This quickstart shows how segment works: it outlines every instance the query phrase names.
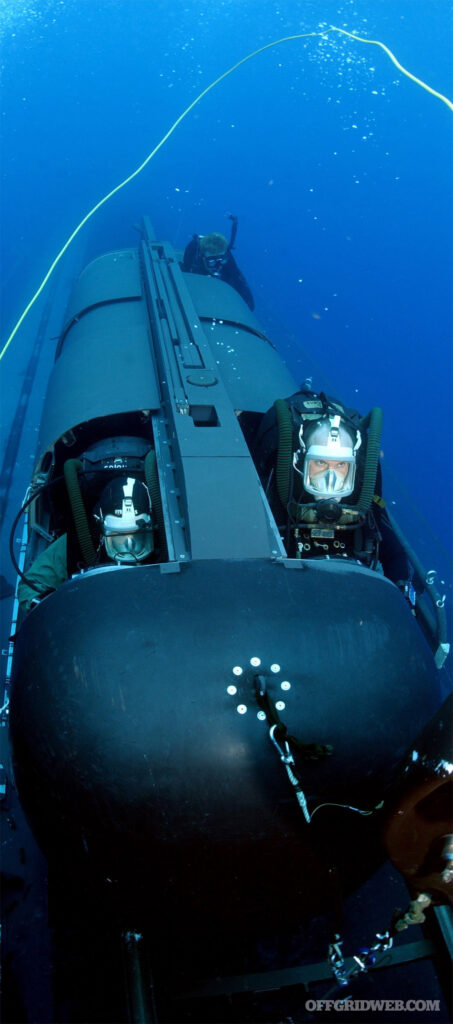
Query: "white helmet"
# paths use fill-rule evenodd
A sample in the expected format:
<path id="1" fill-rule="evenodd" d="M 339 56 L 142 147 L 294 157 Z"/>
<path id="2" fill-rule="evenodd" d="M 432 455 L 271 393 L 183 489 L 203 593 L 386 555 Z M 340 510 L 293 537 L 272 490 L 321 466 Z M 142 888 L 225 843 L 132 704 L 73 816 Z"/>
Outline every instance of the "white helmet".
<path id="1" fill-rule="evenodd" d="M 293 463 L 295 469 L 303 478 L 304 489 L 318 500 L 329 497 L 339 501 L 353 492 L 356 472 L 356 453 L 361 443 L 361 437 L 358 430 L 353 437 L 353 430 L 348 428 L 342 423 L 340 415 L 334 415 L 309 425 L 309 437 L 304 441 L 304 423 L 302 423 L 299 433 L 300 449 L 295 453 Z"/>

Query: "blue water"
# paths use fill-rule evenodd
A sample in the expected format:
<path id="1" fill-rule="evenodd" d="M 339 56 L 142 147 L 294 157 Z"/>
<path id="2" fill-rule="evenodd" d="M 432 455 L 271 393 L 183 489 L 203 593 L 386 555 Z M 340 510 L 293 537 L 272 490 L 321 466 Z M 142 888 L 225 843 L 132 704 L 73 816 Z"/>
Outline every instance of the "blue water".
<path id="1" fill-rule="evenodd" d="M 402 75 L 380 49 L 335 35 L 281 43 L 245 64 L 209 93 L 180 126 L 143 172 L 94 217 L 83 231 L 84 261 L 110 248 L 137 243 L 133 223 L 149 212 L 158 234 L 182 248 L 194 232 L 228 231 L 227 211 L 240 215 L 236 257 L 255 294 L 257 314 L 300 381 L 306 378 L 364 412 L 374 403 L 384 407 L 383 470 L 386 497 L 428 568 L 436 568 L 450 602 L 452 590 L 452 180 L 452 112 L 439 100 Z M 311 0 L 18 0 L 3 0 L 0 16 L 3 85 L 1 94 L 3 226 L 2 340 L 6 337 L 66 238 L 93 204 L 135 169 L 198 93 L 240 58 L 264 44 L 290 34 L 318 31 L 331 24 L 385 43 L 408 70 L 438 91 L 452 98 L 453 5 L 447 0 Z M 3 359 L 3 393 L 12 416 L 30 337 L 22 328 Z"/>

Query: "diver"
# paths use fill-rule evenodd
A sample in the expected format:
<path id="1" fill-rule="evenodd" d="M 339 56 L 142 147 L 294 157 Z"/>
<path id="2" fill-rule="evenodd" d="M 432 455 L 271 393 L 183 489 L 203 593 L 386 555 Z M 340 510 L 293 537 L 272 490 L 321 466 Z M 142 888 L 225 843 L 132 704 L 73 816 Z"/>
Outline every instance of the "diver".
<path id="1" fill-rule="evenodd" d="M 95 564 L 90 568 L 95 568 L 101 564 L 138 565 L 151 559 L 154 549 L 154 529 L 150 496 L 146 485 L 135 477 L 117 476 L 112 479 L 103 490 L 97 503 L 94 507 L 92 516 L 98 539 Z M 79 568 L 71 537 L 64 533 L 56 539 L 35 560 L 18 587 L 18 599 L 20 608 L 27 612 L 38 604 L 43 597 L 55 590 Z"/>
<path id="2" fill-rule="evenodd" d="M 223 234 L 213 233 L 206 235 L 199 235 L 195 234 L 185 249 L 182 266 L 183 271 L 192 273 L 217 277 L 231 286 L 240 294 L 251 310 L 254 310 L 254 300 L 250 289 L 244 276 L 238 267 L 232 253 L 237 231 L 237 216 L 229 215 L 232 222 L 231 236 L 229 244 Z"/>
<path id="3" fill-rule="evenodd" d="M 284 400 L 278 400 L 264 416 L 252 444 L 252 454 L 278 526 L 284 538 L 289 556 L 299 558 L 325 557 L 352 558 L 373 569 L 379 569 L 407 595 L 410 584 L 410 570 L 406 552 L 394 532 L 382 496 L 382 484 L 379 457 L 382 413 L 375 408 L 364 420 L 355 409 L 348 409 L 335 399 L 306 389 Z"/>

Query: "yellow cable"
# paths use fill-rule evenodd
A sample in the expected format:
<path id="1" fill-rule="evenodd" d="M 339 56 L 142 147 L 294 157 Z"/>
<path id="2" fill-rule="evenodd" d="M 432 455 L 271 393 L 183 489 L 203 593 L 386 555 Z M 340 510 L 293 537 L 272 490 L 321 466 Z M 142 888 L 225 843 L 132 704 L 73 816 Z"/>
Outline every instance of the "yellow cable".
<path id="1" fill-rule="evenodd" d="M 360 37 L 331 25 L 330 28 L 320 32 L 312 32 L 287 36 L 264 45 L 241 59 L 217 78 L 200 93 L 176 120 L 172 126 L 137 169 L 133 172 L 101 199 L 85 216 L 80 222 L 62 247 L 49 268 L 39 287 L 25 308 L 7 340 L 0 354 L 0 360 L 3 358 L 18 330 L 41 293 L 54 270 L 71 243 L 83 227 L 99 208 L 136 177 L 151 160 L 172 134 L 181 122 L 200 101 L 218 84 L 246 62 L 268 49 L 289 41 L 312 37 L 320 37 L 325 38 L 328 32 L 334 31 L 360 42 L 378 46 L 384 51 L 399 70 L 410 79 L 427 91 L 444 102 L 453 110 L 453 103 L 444 96 L 413 75 L 400 64 L 389 49 L 381 42 Z"/>
<path id="2" fill-rule="evenodd" d="M 453 111 L 453 103 L 445 96 L 432 88 L 426 83 L 415 76 L 401 65 L 387 46 L 378 40 L 371 40 L 363 38 L 338 28 L 331 26 L 331 30 L 335 31 L 350 38 L 366 44 L 378 46 L 386 53 L 392 62 L 404 75 L 432 95 L 438 98 L 447 105 L 449 109 Z"/>

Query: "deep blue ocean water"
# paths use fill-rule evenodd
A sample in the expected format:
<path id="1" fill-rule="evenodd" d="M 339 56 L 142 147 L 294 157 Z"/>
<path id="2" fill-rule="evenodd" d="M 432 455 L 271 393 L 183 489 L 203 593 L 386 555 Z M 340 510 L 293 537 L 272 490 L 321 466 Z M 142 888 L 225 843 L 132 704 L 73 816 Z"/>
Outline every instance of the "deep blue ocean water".
<path id="1" fill-rule="evenodd" d="M 236 257 L 255 294 L 257 314 L 300 381 L 312 375 L 314 384 L 365 412 L 375 403 L 384 407 L 383 467 L 386 498 L 428 568 L 435 568 L 451 603 L 452 583 L 452 141 L 453 115 L 446 105 L 403 75 L 380 49 L 332 33 L 328 36 L 289 41 L 258 55 L 216 86 L 187 117 L 143 172 L 93 217 L 78 240 L 81 256 L 75 272 L 90 258 L 112 248 L 137 244 L 133 226 L 146 211 L 160 236 L 182 248 L 194 232 L 228 231 L 227 211 L 240 215 Z M 2 337 L 4 341 L 62 244 L 88 210 L 139 165 L 196 95 L 236 61 L 265 44 L 291 34 L 320 31 L 332 24 L 387 45 L 405 68 L 451 100 L 453 93 L 453 6 L 449 0 L 325 0 L 17 0 L 2 0 L 0 11 L 2 82 Z M 4 438 L 8 434 L 30 345 L 30 334 L 23 326 L 3 359 Z M 17 464 L 16 484 L 24 493 L 32 461 Z"/>
<path id="2" fill-rule="evenodd" d="M 440 590 L 447 595 L 451 615 L 453 590 L 452 490 L 452 341 L 453 115 L 446 105 L 400 73 L 380 49 L 335 34 L 285 42 L 258 55 L 220 83 L 192 111 L 141 174 L 95 215 L 81 232 L 62 263 L 59 280 L 67 286 L 89 260 L 107 250 L 138 243 L 133 225 L 148 212 L 158 235 L 183 248 L 194 232 L 229 231 L 226 212 L 239 214 L 236 257 L 255 295 L 257 315 L 299 381 L 311 376 L 314 384 L 365 412 L 374 404 L 384 406 L 383 467 L 384 495 L 427 569 L 437 569 Z M 0 0 L 1 347 L 64 242 L 91 207 L 138 166 L 179 116 L 207 85 L 248 53 L 286 35 L 321 31 L 332 24 L 387 45 L 404 67 L 439 92 L 453 99 L 453 4 L 448 0 L 149 0 Z M 16 460 L 5 526 L 0 542 L 3 574 L 14 580 L 7 549 L 9 528 L 29 482 L 44 391 L 61 323 L 53 322 L 43 349 Z M 49 285 L 37 308 L 19 330 L 1 364 L 1 460 L 12 427 L 27 364 Z M 366 937 L 366 899 L 384 925 L 394 903 L 392 879 L 385 878 L 368 898 L 360 895 L 347 923 Z M 39 904 L 30 931 L 27 986 L 41 991 L 45 953 L 34 947 Z M 409 995 L 432 994 L 432 980 L 419 963 L 404 967 Z M 0 647 L 5 647 L 11 624 L 5 616 Z M 314 939 L 323 949 L 324 935 Z"/>

